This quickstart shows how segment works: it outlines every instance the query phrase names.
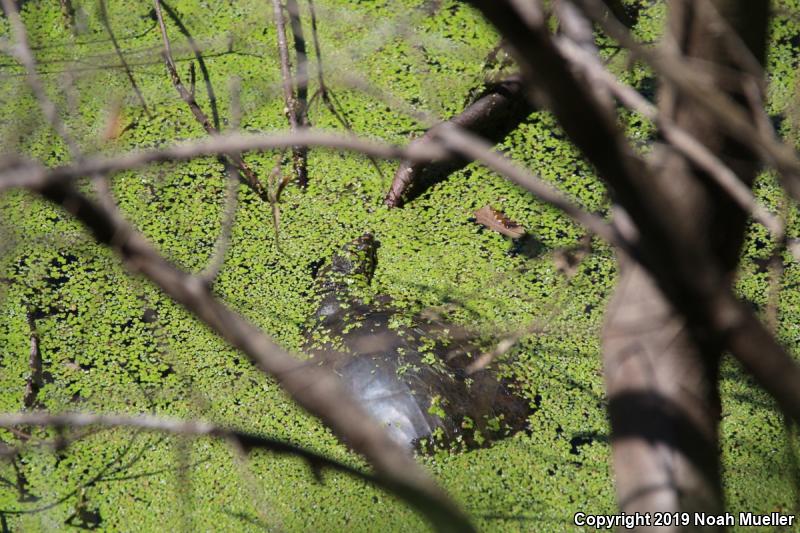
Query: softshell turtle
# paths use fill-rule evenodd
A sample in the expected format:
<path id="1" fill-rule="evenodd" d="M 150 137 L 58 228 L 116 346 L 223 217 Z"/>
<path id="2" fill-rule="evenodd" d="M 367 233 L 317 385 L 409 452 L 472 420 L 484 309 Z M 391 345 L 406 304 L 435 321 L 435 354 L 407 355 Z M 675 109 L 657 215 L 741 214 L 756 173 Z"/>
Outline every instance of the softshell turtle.
<path id="1" fill-rule="evenodd" d="M 368 233 L 344 245 L 317 274 L 316 287 L 321 299 L 307 337 L 306 349 L 317 363 L 332 368 L 350 392 L 376 420 L 387 426 L 390 434 L 398 443 L 411 449 L 432 450 L 434 446 L 460 444 L 471 447 L 509 435 L 525 426 L 530 410 L 528 402 L 512 394 L 513 384 L 499 378 L 490 370 L 482 370 L 468 377 L 464 370 L 471 360 L 468 342 L 445 337 L 442 326 L 419 316 L 408 320 L 386 296 L 370 294 L 369 287 L 376 264 L 377 241 Z"/>

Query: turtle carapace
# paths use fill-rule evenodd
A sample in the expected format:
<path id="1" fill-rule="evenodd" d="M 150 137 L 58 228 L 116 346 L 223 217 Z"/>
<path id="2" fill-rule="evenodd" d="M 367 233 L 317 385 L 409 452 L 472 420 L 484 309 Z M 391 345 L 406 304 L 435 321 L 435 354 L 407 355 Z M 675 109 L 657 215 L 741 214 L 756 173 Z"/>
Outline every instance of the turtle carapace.
<path id="1" fill-rule="evenodd" d="M 471 447 L 507 436 L 525 426 L 530 410 L 528 402 L 512 393 L 513 384 L 497 377 L 492 370 L 483 370 L 467 377 L 464 371 L 474 353 L 466 341 L 449 338 L 442 333 L 447 329 L 421 317 L 408 317 L 392 305 L 389 297 L 371 294 L 369 286 L 376 266 L 377 241 L 367 233 L 342 247 L 318 273 L 316 281 L 320 302 L 307 335 L 306 350 L 321 364 L 328 366 L 339 376 L 347 389 L 377 421 L 386 425 L 391 436 L 399 443 L 410 449 L 430 449 L 434 446 L 460 444 Z"/>

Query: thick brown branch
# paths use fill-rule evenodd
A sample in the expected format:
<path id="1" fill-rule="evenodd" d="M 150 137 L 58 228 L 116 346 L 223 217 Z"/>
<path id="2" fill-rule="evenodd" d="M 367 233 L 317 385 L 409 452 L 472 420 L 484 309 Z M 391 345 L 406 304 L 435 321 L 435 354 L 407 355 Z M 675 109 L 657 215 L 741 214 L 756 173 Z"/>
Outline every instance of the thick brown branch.
<path id="1" fill-rule="evenodd" d="M 61 9 L 65 24 L 69 30 L 75 33 L 76 31 L 75 10 L 71 0 L 60 0 Z"/>
<path id="2" fill-rule="evenodd" d="M 297 0 L 286 0 L 286 9 L 289 16 L 290 26 L 292 32 L 296 61 L 296 112 L 298 125 L 302 127 L 310 127 L 307 111 L 308 105 L 308 63 L 305 38 L 300 17 L 300 12 Z"/>
<path id="3" fill-rule="evenodd" d="M 493 144 L 498 143 L 531 114 L 533 108 L 528 102 L 520 76 L 513 76 L 494 84 L 490 85 L 484 93 L 461 113 L 447 122 L 487 139 Z M 397 207 L 418 196 L 432 184 L 445 178 L 453 172 L 467 165 L 470 160 L 458 157 L 450 157 L 431 163 L 416 163 L 401 160 L 384 202 L 388 207 Z M 436 125 L 411 144 L 419 144 L 430 143 L 440 125 Z"/>

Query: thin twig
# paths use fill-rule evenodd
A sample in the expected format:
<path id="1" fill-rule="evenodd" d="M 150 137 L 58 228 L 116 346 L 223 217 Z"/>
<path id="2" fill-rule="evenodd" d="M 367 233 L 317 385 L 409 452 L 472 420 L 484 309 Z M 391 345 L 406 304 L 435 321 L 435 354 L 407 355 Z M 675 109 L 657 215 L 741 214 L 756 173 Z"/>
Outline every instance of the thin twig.
<path id="1" fill-rule="evenodd" d="M 160 0 L 154 0 L 155 13 L 156 13 L 164 47 L 162 55 L 168 71 L 170 75 L 173 85 L 181 97 L 189 107 L 196 119 L 202 126 L 206 132 L 213 135 L 218 133 L 217 129 L 198 104 L 191 91 L 186 88 L 182 82 L 177 70 L 173 57 L 171 46 L 161 8 L 161 4 Z"/>
<path id="2" fill-rule="evenodd" d="M 220 131 L 220 120 L 218 111 L 216 95 L 213 89 L 209 72 L 200 47 L 193 37 L 176 12 L 165 0 L 161 0 L 161 4 L 168 17 L 171 19 L 181 33 L 186 38 L 190 48 L 196 60 L 204 80 L 204 83 L 212 115 L 213 124 L 216 129 Z M 194 79 L 194 63 L 190 63 L 191 74 Z M 194 97 L 194 80 L 192 80 L 192 94 Z"/>
<path id="3" fill-rule="evenodd" d="M 231 164 L 226 162 L 227 187 L 225 193 L 225 199 L 221 223 L 220 233 L 215 243 L 212 255 L 205 269 L 198 276 L 205 283 L 209 285 L 216 279 L 224 263 L 225 257 L 229 247 L 238 204 L 238 190 L 240 181 L 240 177 L 237 168 Z"/>
<path id="4" fill-rule="evenodd" d="M 465 371 L 468 376 L 485 369 L 494 361 L 498 358 L 504 355 L 510 350 L 524 337 L 533 333 L 539 333 L 543 331 L 540 323 L 537 321 L 527 327 L 521 328 L 511 333 L 499 340 L 491 350 L 483 353 L 467 366 Z"/>
<path id="5" fill-rule="evenodd" d="M 276 250 L 280 252 L 280 209 L 279 204 L 281 193 L 291 180 L 291 175 L 284 176 L 282 172 L 284 158 L 286 151 L 285 149 L 280 151 L 276 158 L 275 163 L 268 177 L 268 198 L 270 203 L 275 239 Z"/>
<path id="6" fill-rule="evenodd" d="M 337 461 L 301 447 L 279 440 L 198 420 L 183 420 L 149 415 L 103 414 L 80 412 L 52 414 L 47 412 L 34 412 L 30 413 L 0 413 L 0 427 L 8 429 L 21 425 L 66 428 L 82 428 L 94 426 L 100 426 L 108 428 L 130 428 L 182 436 L 208 437 L 230 440 L 237 443 L 246 452 L 259 449 L 274 453 L 293 455 L 305 460 L 316 467 L 324 467 L 343 472 L 382 485 L 381 481 L 375 477 Z"/>
<path id="7" fill-rule="evenodd" d="M 39 336 L 37 330 L 34 316 L 32 310 L 28 310 L 26 314 L 30 334 L 29 369 L 29 375 L 27 379 L 23 401 L 24 406 L 29 409 L 34 407 L 37 403 L 37 399 L 38 393 L 43 384 L 43 370 Z"/>
<path id="8" fill-rule="evenodd" d="M 316 12 L 315 6 L 313 0 L 308 0 L 312 38 L 317 65 L 317 80 L 319 86 L 308 102 L 306 113 L 307 114 L 317 97 L 319 97 L 328 110 L 339 123 L 350 133 L 355 134 L 351 124 L 344 111 L 339 111 L 343 107 L 334 93 L 325 83 L 321 50 L 321 46 L 319 42 Z M 366 154 L 371 164 L 382 180 L 384 178 L 384 174 L 376 158 L 372 155 Z M 306 69 L 305 75 L 305 79 L 298 75 L 297 78 L 298 85 L 303 84 L 307 85 L 309 76 Z"/>
<path id="9" fill-rule="evenodd" d="M 599 60 L 599 54 L 594 37 L 594 29 L 592 24 L 571 0 L 557 0 L 554 6 L 554 10 L 559 22 L 559 29 L 562 34 L 587 55 Z M 586 79 L 586 84 L 593 92 L 599 104 L 611 111 L 614 103 L 608 90 L 603 84 L 597 84 L 592 71 L 587 71 L 582 74 Z"/>
<path id="10" fill-rule="evenodd" d="M 296 457 L 306 462 L 316 478 L 323 468 L 346 474 L 377 486 L 397 496 L 418 510 L 425 502 L 420 500 L 418 496 L 377 475 L 365 472 L 351 466 L 302 447 L 279 440 L 244 431 L 197 420 L 185 420 L 147 415 L 99 414 L 81 412 L 53 414 L 45 412 L 35 413 L 8 413 L 0 414 L 0 427 L 10 429 L 18 425 L 22 425 L 61 428 L 80 428 L 97 426 L 111 429 L 126 428 L 169 434 L 181 437 L 204 437 L 224 440 L 234 445 L 234 453 L 245 455 L 257 450 Z M 24 489 L 26 481 L 18 470 L 17 488 Z M 9 455 L 13 457 L 21 452 L 21 448 L 10 448 Z M 28 491 L 20 490 L 21 494 Z"/>
<path id="11" fill-rule="evenodd" d="M 173 84 L 180 96 L 188 106 L 197 120 L 209 135 L 219 135 L 219 130 L 204 112 L 197 102 L 192 91 L 186 89 L 181 80 L 172 54 L 170 41 L 167 32 L 161 8 L 161 0 L 154 0 L 155 11 L 158 21 L 164 47 L 163 58 Z M 260 198 L 265 199 L 265 192 L 259 179 L 241 157 L 235 153 L 224 154 L 244 177 L 244 181 Z"/>
<path id="12" fill-rule="evenodd" d="M 238 186 L 241 179 L 235 166 L 226 161 L 226 168 L 227 184 L 220 233 L 215 243 L 212 255 L 206 268 L 199 276 L 206 283 L 210 285 L 217 276 L 224 262 L 227 251 L 230 244 L 238 203 Z M 241 117 L 240 98 L 240 81 L 235 77 L 231 84 L 231 126 L 234 131 L 238 130 Z"/>
<path id="13" fill-rule="evenodd" d="M 587 212 L 574 204 L 558 190 L 493 149 L 489 143 L 479 137 L 448 123 L 444 123 L 437 128 L 436 137 L 450 149 L 483 164 L 500 175 L 533 193 L 536 197 L 560 210 L 593 233 L 622 250 L 632 253 L 635 245 L 624 238 L 615 227 L 596 215 Z"/>
<path id="14" fill-rule="evenodd" d="M 279 519 L 266 511 L 266 502 L 263 502 L 267 497 L 261 483 L 253 476 L 248 463 L 248 450 L 236 439 L 226 439 L 228 444 L 240 477 L 244 482 L 245 487 L 249 494 L 254 509 L 262 522 L 270 526 L 270 530 L 283 530 Z M 312 466 L 312 472 L 317 472 L 313 469 L 317 466 Z"/>
<path id="15" fill-rule="evenodd" d="M 295 133 L 301 126 L 298 117 L 299 104 L 295 96 L 294 83 L 291 71 L 282 5 L 280 0 L 272 0 L 274 19 L 276 24 L 278 47 L 280 60 L 283 92 L 285 105 L 284 112 L 287 117 L 291 131 Z M 294 146 L 293 151 L 293 170 L 299 185 L 306 186 L 308 178 L 306 167 L 306 146 Z"/>

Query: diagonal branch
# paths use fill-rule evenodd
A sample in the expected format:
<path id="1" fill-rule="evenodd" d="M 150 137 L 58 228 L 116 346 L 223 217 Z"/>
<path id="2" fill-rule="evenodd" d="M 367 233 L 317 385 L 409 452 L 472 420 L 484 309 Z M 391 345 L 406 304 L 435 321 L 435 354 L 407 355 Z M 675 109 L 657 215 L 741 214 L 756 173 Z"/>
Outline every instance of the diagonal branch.
<path id="1" fill-rule="evenodd" d="M 634 255 L 634 244 L 626 240 L 614 226 L 607 223 L 599 216 L 589 213 L 576 205 L 559 191 L 544 181 L 530 173 L 503 155 L 494 151 L 487 141 L 465 130 L 460 129 L 450 124 L 442 124 L 437 127 L 436 139 L 455 152 L 463 155 L 464 157 L 481 163 L 512 182 L 528 190 L 538 198 L 560 210 L 575 221 L 616 247 Z"/>
<path id="2" fill-rule="evenodd" d="M 99 16 L 102 24 L 108 34 L 121 65 L 125 72 L 145 114 L 149 117 L 151 114 L 141 91 L 134 77 L 131 69 L 125 58 L 115 34 L 111 26 L 107 10 L 106 0 L 99 0 Z"/>
<path id="3" fill-rule="evenodd" d="M 317 417 L 372 464 L 378 474 L 401 490 L 416 494 L 428 504 L 421 510 L 440 531 L 471 531 L 472 527 L 467 519 L 403 449 L 392 440 L 386 431 L 372 420 L 358 403 L 349 396 L 336 376 L 326 369 L 297 360 L 258 329 L 218 300 L 200 279 L 182 271 L 163 258 L 146 239 L 124 220 L 119 213 L 108 206 L 91 201 L 68 182 L 56 181 L 37 190 L 43 197 L 64 208 L 84 224 L 98 242 L 113 248 L 131 270 L 141 273 L 232 345 L 246 354 L 264 372 L 275 377 L 278 382 L 299 405 Z"/>
<path id="4" fill-rule="evenodd" d="M 212 255 L 205 269 L 198 275 L 204 282 L 210 285 L 218 275 L 224 263 L 225 257 L 229 247 L 232 236 L 232 232 L 238 205 L 238 185 L 240 178 L 238 171 L 232 164 L 226 164 L 227 185 L 225 193 L 225 198 L 219 235 L 215 243 Z M 234 79 L 231 85 L 231 125 L 234 130 L 238 130 L 241 116 L 241 110 L 239 97 L 240 91 L 239 79 Z"/>
<path id="5" fill-rule="evenodd" d="M 609 90 L 626 106 L 638 112 L 653 122 L 661 131 L 666 139 L 685 156 L 715 179 L 722 189 L 746 211 L 767 228 L 779 239 L 783 237 L 784 229 L 783 222 L 757 203 L 751 191 L 733 172 L 697 139 L 675 124 L 667 117 L 659 113 L 656 107 L 630 86 L 625 85 L 603 67 L 596 58 L 585 52 L 568 39 L 559 39 L 556 44 L 565 57 L 592 75 L 592 79 L 602 84 Z"/>
<path id="6" fill-rule="evenodd" d="M 73 159 L 79 159 L 80 151 L 76 142 L 67 131 L 55 105 L 49 98 L 37 73 L 36 62 L 28 41 L 27 32 L 17 9 L 15 2 L 11 0 L 0 0 L 4 11 L 10 23 L 16 43 L 10 51 L 23 66 L 26 72 L 27 83 L 44 115 L 52 127 L 67 146 Z"/>
<path id="7" fill-rule="evenodd" d="M 306 110 L 306 118 L 308 118 L 308 112 L 317 97 L 321 98 L 324 105 L 333 116 L 345 129 L 349 133 L 353 134 L 355 133 L 343 107 L 334 93 L 326 84 L 323 69 L 321 46 L 319 41 L 316 11 L 313 0 L 308 0 L 308 6 L 312 39 L 316 62 L 318 88 L 307 103 Z M 375 157 L 367 155 L 368 159 L 380 177 L 384 177 L 383 173 Z M 298 76 L 298 83 L 307 85 L 307 80 L 304 80 Z M 309 75 L 306 70 L 306 77 Z"/>
<path id="8" fill-rule="evenodd" d="M 451 124 L 485 138 L 493 144 L 499 142 L 528 117 L 534 109 L 527 101 L 524 86 L 519 76 L 512 76 L 488 87 L 484 94 L 462 112 L 444 123 L 434 126 L 412 143 L 421 144 L 430 142 L 436 135 L 437 130 L 446 124 Z M 426 188 L 437 181 L 468 164 L 469 160 L 457 157 L 450 157 L 441 161 L 415 164 L 409 161 L 401 161 L 383 203 L 390 207 L 399 207 L 405 202 L 417 196 Z"/>
<path id="9" fill-rule="evenodd" d="M 203 78 L 207 96 L 212 115 L 212 122 L 217 131 L 221 128 L 216 95 L 212 85 L 210 75 L 200 47 L 191 34 L 176 11 L 165 0 L 161 0 L 161 5 L 168 16 L 177 27 L 180 33 L 185 37 L 190 48 L 197 62 Z M 194 94 L 194 80 L 192 80 L 192 94 Z M 192 64 L 191 76 L 194 76 L 194 69 Z"/>
<path id="10" fill-rule="evenodd" d="M 588 15 L 598 23 L 607 34 L 629 50 L 634 57 L 644 60 L 659 74 L 667 80 L 685 96 L 697 102 L 710 112 L 728 134 L 746 146 L 754 146 L 764 162 L 775 167 L 782 179 L 785 188 L 796 201 L 800 201 L 800 160 L 793 148 L 777 139 L 772 133 L 754 126 L 754 121 L 734 102 L 710 83 L 707 74 L 694 69 L 683 59 L 674 52 L 663 46 L 650 50 L 636 41 L 624 25 L 603 10 L 602 5 L 596 0 L 577 0 Z"/>

